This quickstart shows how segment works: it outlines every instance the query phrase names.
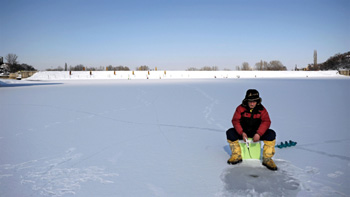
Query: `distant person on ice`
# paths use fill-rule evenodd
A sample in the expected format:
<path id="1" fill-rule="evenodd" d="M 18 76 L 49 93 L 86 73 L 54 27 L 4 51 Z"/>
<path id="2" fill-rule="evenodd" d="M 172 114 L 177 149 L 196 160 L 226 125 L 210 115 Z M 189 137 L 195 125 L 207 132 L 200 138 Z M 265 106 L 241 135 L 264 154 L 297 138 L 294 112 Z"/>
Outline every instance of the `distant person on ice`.
<path id="1" fill-rule="evenodd" d="M 239 144 L 239 140 L 244 140 L 244 141 L 248 138 L 252 138 L 255 143 L 260 140 L 264 140 L 263 155 L 263 160 L 262 164 L 271 170 L 277 170 L 277 167 L 272 158 L 275 152 L 275 146 L 276 132 L 269 128 L 271 123 L 269 115 L 266 109 L 261 103 L 262 100 L 259 96 L 259 92 L 254 89 L 250 89 L 246 91 L 246 95 L 241 105 L 237 107 L 232 120 L 233 127 L 226 132 L 227 138 L 232 154 L 227 163 L 233 165 L 242 162 L 241 149 Z"/>

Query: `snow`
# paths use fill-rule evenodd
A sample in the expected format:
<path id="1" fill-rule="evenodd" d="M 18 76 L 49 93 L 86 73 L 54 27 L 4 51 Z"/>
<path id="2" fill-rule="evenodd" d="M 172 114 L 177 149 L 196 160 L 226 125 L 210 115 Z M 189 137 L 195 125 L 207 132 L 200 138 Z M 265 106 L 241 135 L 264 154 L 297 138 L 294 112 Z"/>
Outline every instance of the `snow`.
<path id="1" fill-rule="evenodd" d="M 71 71 L 71 75 L 69 71 L 63 71 L 59 72 L 55 71 L 42 71 L 37 73 L 29 79 L 34 80 L 69 80 L 73 79 L 77 80 L 88 79 L 152 79 L 197 79 L 220 78 L 290 78 L 321 77 L 343 77 L 336 71 L 115 71 L 92 71 L 90 74 L 90 71 Z"/>
<path id="2" fill-rule="evenodd" d="M 81 74 L 74 80 L 69 80 L 64 72 L 48 73 L 42 71 L 28 80 L 0 80 L 0 196 L 349 196 L 348 187 L 350 176 L 349 132 L 350 128 L 349 86 L 350 78 L 337 75 L 336 73 L 308 74 L 309 77 L 303 76 L 278 77 L 268 74 L 257 73 L 258 77 L 235 77 L 236 74 L 216 75 L 217 78 L 205 76 L 183 79 L 168 72 L 160 78 L 172 80 L 146 80 L 131 76 L 129 80 L 109 80 L 108 74 L 101 72 L 99 80 L 89 80 Z M 231 119 L 235 109 L 241 102 L 247 89 L 257 88 L 272 120 L 271 128 L 277 132 L 277 142 L 292 140 L 299 143 L 294 147 L 277 149 L 274 158 L 279 170 L 274 172 L 267 169 L 255 160 L 248 160 L 234 166 L 225 163 L 230 155 L 225 133 L 231 126 Z M 43 79 L 45 75 L 51 79 Z M 73 72 L 73 76 L 79 75 Z"/>

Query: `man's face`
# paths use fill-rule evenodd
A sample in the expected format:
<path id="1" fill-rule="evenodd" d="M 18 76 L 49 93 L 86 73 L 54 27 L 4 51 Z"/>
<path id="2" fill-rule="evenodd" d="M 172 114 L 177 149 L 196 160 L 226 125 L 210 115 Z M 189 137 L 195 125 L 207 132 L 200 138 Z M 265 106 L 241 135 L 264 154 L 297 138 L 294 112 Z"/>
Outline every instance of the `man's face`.
<path id="1" fill-rule="evenodd" d="M 254 107 L 258 104 L 257 103 L 256 101 L 249 101 L 248 104 L 251 109 L 256 108 Z"/>

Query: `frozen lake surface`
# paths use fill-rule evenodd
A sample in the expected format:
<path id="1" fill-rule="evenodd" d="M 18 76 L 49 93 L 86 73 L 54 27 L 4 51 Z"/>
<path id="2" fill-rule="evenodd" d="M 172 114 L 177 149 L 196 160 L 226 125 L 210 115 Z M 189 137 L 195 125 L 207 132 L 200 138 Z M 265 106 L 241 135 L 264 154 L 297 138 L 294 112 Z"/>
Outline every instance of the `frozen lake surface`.
<path id="1" fill-rule="evenodd" d="M 350 120 L 349 92 L 350 78 L 334 78 L 260 79 L 237 79 L 135 80 L 82 80 L 18 81 L 0 80 L 0 196 L 248 196 L 349 196 L 348 184 L 350 180 Z M 271 128 L 277 132 L 277 142 L 289 140 L 298 141 L 297 146 L 283 149 L 276 149 L 275 161 L 280 170 L 274 172 L 268 170 L 258 162 L 247 161 L 235 166 L 229 166 L 226 162 L 230 155 L 225 133 L 231 126 L 231 119 L 235 109 L 243 100 L 246 90 L 252 88 L 258 89 L 262 98 L 262 104 L 268 109 L 272 122 Z M 255 173 L 260 177 L 252 177 Z"/>

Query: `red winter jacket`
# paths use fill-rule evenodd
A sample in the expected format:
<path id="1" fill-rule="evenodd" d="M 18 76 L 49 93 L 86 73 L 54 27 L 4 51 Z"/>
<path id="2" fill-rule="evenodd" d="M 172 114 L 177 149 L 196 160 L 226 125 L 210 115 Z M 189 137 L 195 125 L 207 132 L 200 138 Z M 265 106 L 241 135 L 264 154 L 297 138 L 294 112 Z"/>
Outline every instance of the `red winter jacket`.
<path id="1" fill-rule="evenodd" d="M 253 137 L 254 134 L 257 133 L 261 136 L 265 133 L 268 128 L 270 127 L 271 123 L 269 115 L 266 109 L 260 104 L 261 105 L 257 105 L 250 113 L 249 107 L 244 106 L 246 105 L 241 105 L 237 107 L 233 117 L 232 119 L 232 123 L 237 132 L 238 132 L 241 136 L 244 131 L 248 136 L 249 137 Z"/>

